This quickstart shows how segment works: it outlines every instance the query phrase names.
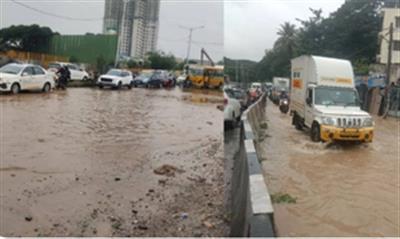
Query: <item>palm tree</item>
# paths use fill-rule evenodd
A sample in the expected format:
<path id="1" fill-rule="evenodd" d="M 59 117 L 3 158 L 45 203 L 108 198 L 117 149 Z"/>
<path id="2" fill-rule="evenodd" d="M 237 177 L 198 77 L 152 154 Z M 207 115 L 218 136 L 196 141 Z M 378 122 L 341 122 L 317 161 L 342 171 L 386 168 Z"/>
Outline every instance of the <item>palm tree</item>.
<path id="1" fill-rule="evenodd" d="M 280 48 L 284 50 L 287 50 L 289 57 L 292 57 L 296 46 L 296 42 L 297 30 L 295 25 L 288 22 L 286 22 L 280 26 L 280 28 L 277 33 L 279 37 L 275 43 L 275 47 Z"/>

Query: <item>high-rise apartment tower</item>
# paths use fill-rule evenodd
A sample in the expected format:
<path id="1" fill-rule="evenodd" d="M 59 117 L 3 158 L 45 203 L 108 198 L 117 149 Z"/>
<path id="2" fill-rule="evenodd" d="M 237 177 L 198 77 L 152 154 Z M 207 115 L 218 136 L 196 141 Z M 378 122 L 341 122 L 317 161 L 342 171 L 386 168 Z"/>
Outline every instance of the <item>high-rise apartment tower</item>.
<path id="1" fill-rule="evenodd" d="M 138 58 L 143 58 L 147 52 L 155 51 L 157 47 L 157 43 L 159 23 L 159 18 L 160 0 L 105 0 L 105 10 L 103 26 L 103 33 L 108 34 L 118 34 L 119 39 L 118 48 L 118 52 L 119 56 L 126 56 Z"/>

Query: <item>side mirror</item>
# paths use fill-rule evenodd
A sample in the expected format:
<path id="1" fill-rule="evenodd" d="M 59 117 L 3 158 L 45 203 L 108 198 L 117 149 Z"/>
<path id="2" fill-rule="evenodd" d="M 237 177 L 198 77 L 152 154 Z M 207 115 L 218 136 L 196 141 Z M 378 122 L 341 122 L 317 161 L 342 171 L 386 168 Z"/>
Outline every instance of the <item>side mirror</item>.
<path id="1" fill-rule="evenodd" d="M 312 101 L 311 103 L 311 98 L 306 98 L 306 102 L 310 107 L 311 105 Z"/>

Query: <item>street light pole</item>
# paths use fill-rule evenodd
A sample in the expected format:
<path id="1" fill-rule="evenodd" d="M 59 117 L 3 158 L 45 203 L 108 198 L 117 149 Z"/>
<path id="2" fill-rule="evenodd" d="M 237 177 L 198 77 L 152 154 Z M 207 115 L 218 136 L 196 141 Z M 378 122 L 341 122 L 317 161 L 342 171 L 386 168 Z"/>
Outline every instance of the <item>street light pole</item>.
<path id="1" fill-rule="evenodd" d="M 186 60 L 186 64 L 188 64 L 190 54 L 192 39 L 192 32 L 195 30 L 201 29 L 205 27 L 203 26 L 193 27 L 189 27 L 179 26 L 179 27 L 184 29 L 189 30 L 188 46 L 187 51 Z"/>

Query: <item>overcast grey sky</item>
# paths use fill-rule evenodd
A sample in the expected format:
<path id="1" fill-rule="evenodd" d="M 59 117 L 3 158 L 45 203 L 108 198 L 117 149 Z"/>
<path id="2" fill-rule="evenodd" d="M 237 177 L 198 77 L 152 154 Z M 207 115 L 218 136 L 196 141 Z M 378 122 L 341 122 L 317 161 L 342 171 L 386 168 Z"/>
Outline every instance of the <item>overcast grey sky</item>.
<path id="1" fill-rule="evenodd" d="M 213 59 L 217 61 L 223 58 L 223 2 L 206 0 L 207 1 L 195 0 L 190 1 L 184 0 L 161 0 L 160 13 L 160 26 L 158 48 L 166 52 L 170 52 L 179 57 L 185 58 L 187 47 L 188 31 L 179 27 L 179 25 L 190 27 L 203 25 L 204 29 L 193 32 L 193 41 L 191 53 L 191 58 L 200 58 L 200 48 L 205 47 Z M 97 33 L 101 33 L 102 29 L 102 18 L 104 14 L 104 0 L 15 0 L 35 8 L 58 15 L 67 16 L 74 18 L 82 18 L 95 19 L 90 21 L 79 21 L 67 20 L 45 15 L 31 10 L 17 4 L 10 0 L 0 0 L 0 28 L 12 25 L 25 24 L 37 24 L 50 27 L 54 30 L 62 34 L 83 34 L 87 32 Z"/>
<path id="2" fill-rule="evenodd" d="M 249 0 L 245 1 L 241 0 L 237 1 L 231 0 L 225 2 L 224 7 L 224 48 L 225 56 L 237 59 L 248 59 L 258 61 L 264 56 L 265 49 L 270 49 L 277 38 L 277 32 L 280 25 L 286 21 L 299 25 L 295 18 L 306 19 L 311 16 L 309 8 L 318 9 L 323 9 L 323 16 L 328 16 L 343 4 L 345 0 Z"/>

